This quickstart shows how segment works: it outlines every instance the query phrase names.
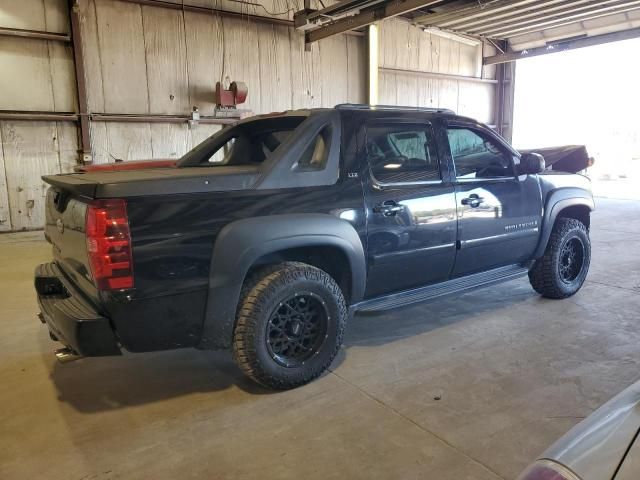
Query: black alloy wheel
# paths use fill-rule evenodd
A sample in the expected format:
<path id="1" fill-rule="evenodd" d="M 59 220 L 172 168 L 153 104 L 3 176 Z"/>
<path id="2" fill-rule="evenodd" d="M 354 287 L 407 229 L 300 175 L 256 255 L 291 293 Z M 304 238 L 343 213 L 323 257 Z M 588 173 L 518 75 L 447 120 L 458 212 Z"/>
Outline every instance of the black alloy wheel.
<path id="1" fill-rule="evenodd" d="M 326 302 L 317 295 L 311 292 L 299 292 L 288 298 L 279 304 L 268 321 L 266 339 L 268 350 L 271 356 L 276 362 L 285 367 L 295 367 L 303 365 L 310 358 L 318 352 L 326 337 L 329 314 L 326 307 Z"/>
<path id="2" fill-rule="evenodd" d="M 570 284 L 575 281 L 582 271 L 584 266 L 585 250 L 582 240 L 578 237 L 573 237 L 564 244 L 560 253 L 559 270 L 560 277 L 565 283 Z"/>

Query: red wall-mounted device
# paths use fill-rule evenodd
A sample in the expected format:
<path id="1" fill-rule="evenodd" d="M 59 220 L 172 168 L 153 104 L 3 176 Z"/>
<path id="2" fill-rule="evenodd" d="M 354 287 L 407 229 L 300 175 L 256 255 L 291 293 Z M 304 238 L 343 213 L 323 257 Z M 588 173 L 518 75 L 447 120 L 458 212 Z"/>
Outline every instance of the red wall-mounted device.
<path id="1" fill-rule="evenodd" d="M 245 102 L 248 92 L 248 86 L 243 82 L 235 81 L 230 84 L 228 91 L 223 88 L 221 82 L 217 82 L 215 90 L 215 100 L 217 108 L 236 108 L 236 106 Z"/>

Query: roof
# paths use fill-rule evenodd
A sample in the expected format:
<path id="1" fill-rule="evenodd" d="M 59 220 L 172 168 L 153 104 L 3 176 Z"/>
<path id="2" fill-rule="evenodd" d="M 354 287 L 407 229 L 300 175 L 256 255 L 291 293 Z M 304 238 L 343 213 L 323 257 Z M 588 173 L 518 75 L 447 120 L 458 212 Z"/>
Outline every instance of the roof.
<path id="1" fill-rule="evenodd" d="M 445 3 L 439 7 L 420 12 L 415 10 L 411 15 L 411 20 L 424 27 L 500 40 L 507 40 L 512 49 L 519 50 L 542 46 L 564 39 L 573 39 L 633 29 L 640 26 L 640 2 L 631 0 L 614 0 L 597 2 L 580 0 L 464 0 Z"/>
<path id="2" fill-rule="evenodd" d="M 409 106 L 387 105 L 352 104 L 348 103 L 343 104 L 339 104 L 334 107 L 338 110 L 360 110 L 383 111 L 401 111 L 436 113 L 455 114 L 454 110 L 443 108 L 433 108 Z"/>

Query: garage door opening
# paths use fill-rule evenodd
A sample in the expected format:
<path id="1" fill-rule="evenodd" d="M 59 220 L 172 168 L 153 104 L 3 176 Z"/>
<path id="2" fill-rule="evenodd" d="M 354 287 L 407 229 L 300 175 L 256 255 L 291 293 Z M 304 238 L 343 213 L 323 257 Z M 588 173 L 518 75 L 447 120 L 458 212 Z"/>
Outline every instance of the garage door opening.
<path id="1" fill-rule="evenodd" d="M 595 165 L 588 170 L 588 175 L 593 179 L 594 194 L 613 198 L 629 198 L 640 199 L 640 124 L 637 119 L 640 108 L 640 95 L 637 91 L 637 80 L 640 76 L 640 64 L 634 60 L 640 48 L 640 38 L 526 59 L 518 61 L 515 90 L 514 129 L 513 143 L 516 148 L 535 148 L 571 144 L 584 144 L 595 159 Z"/>

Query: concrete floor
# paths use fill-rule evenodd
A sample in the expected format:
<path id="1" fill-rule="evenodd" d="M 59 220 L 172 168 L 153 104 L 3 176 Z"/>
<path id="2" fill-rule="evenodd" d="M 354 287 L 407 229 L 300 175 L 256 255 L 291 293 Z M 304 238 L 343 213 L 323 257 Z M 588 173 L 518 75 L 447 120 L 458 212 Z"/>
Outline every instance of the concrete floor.
<path id="1" fill-rule="evenodd" d="M 380 317 L 356 317 L 349 326 L 345 346 L 329 373 L 307 387 L 284 393 L 269 393 L 244 380 L 226 353 L 189 350 L 85 360 L 62 366 L 56 363 L 51 351 L 56 347 L 36 317 L 37 308 L 32 289 L 33 267 L 51 256 L 39 233 L 0 235 L 0 478 L 4 480 L 51 477 L 72 479 L 187 478 L 228 479 L 242 478 L 369 479 L 513 479 L 526 464 L 578 421 L 640 376 L 640 202 L 600 200 L 593 218 L 593 263 L 586 285 L 575 297 L 562 301 L 544 300 L 534 294 L 526 279 Z"/>

